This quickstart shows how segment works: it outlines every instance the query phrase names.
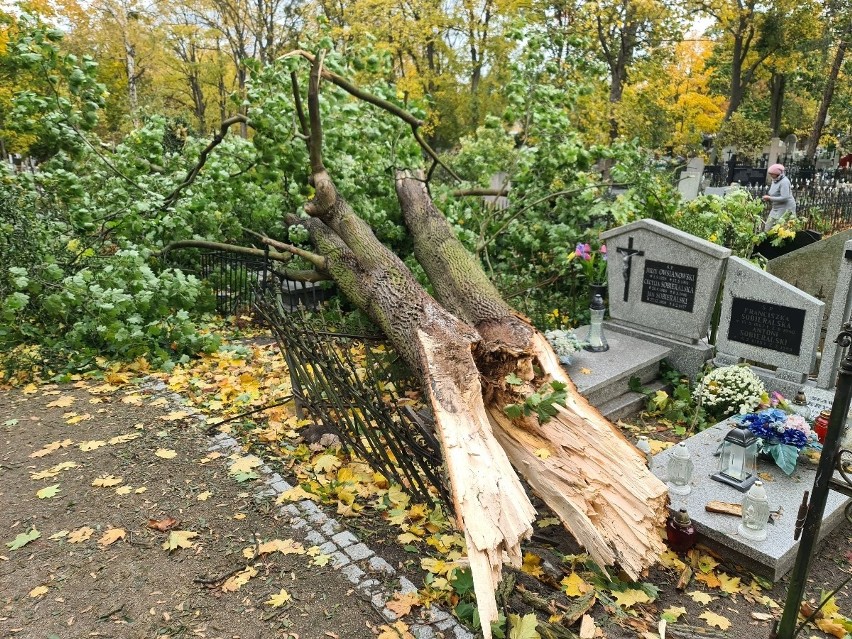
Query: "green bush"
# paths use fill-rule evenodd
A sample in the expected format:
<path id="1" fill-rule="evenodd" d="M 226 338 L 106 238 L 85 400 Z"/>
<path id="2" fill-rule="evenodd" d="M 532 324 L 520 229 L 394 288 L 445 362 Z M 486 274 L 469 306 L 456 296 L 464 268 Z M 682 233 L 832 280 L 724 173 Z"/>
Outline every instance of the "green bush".
<path id="1" fill-rule="evenodd" d="M 735 255 L 746 258 L 750 256 L 752 248 L 763 236 L 758 232 L 764 211 L 764 204 L 743 190 L 737 190 L 724 197 L 712 195 L 704 195 L 683 204 L 672 217 L 669 223 L 677 228 L 686 232 L 731 249 Z"/>

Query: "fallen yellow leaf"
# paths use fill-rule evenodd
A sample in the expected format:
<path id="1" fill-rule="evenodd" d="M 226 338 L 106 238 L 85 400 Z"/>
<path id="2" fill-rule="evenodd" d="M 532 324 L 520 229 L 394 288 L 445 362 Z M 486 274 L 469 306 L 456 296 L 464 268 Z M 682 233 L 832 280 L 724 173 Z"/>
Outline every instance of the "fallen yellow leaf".
<path id="1" fill-rule="evenodd" d="M 561 584 L 564 588 L 566 595 L 573 597 L 579 597 L 589 592 L 593 587 L 584 580 L 575 572 L 573 570 L 570 575 L 562 580 Z"/>
<path id="2" fill-rule="evenodd" d="M 107 530 L 97 542 L 102 548 L 110 545 L 120 539 L 124 539 L 126 535 L 125 529 L 116 528 Z"/>
<path id="3" fill-rule="evenodd" d="M 621 591 L 612 591 L 612 594 L 617 604 L 623 607 L 628 608 L 639 603 L 646 603 L 652 601 L 648 594 L 642 590 L 636 589 L 629 589 Z"/>
<path id="4" fill-rule="evenodd" d="M 107 445 L 106 441 L 98 440 L 90 440 L 92 441 L 81 442 L 78 446 L 81 451 L 88 452 Z"/>
<path id="5" fill-rule="evenodd" d="M 68 536 L 68 543 L 81 543 L 90 539 L 93 534 L 95 530 L 86 526 L 84 526 L 71 532 Z"/>
<path id="6" fill-rule="evenodd" d="M 201 493 L 197 496 L 197 500 L 200 501 L 206 501 L 212 494 L 211 492 L 207 491 Z"/>
<path id="7" fill-rule="evenodd" d="M 723 630 L 727 630 L 730 627 L 731 623 L 726 617 L 719 615 L 710 611 L 706 611 L 698 616 L 699 618 L 704 619 L 709 627 L 715 626 Z"/>
<path id="8" fill-rule="evenodd" d="M 76 400 L 76 398 L 72 396 L 63 396 L 45 405 L 48 407 L 59 407 L 63 408 L 70 407 Z"/>
<path id="9" fill-rule="evenodd" d="M 176 451 L 171 449 L 160 448 L 155 451 L 155 456 L 165 459 L 173 459 L 177 455 Z"/>
<path id="10" fill-rule="evenodd" d="M 38 586 L 29 591 L 28 596 L 34 598 L 41 597 L 49 591 L 48 587 L 41 585 L 43 586 Z"/>
<path id="11" fill-rule="evenodd" d="M 234 592 L 240 589 L 241 586 L 246 584 L 251 578 L 257 575 L 257 571 L 253 566 L 248 566 L 243 570 L 229 578 L 222 586 L 222 590 L 225 592 Z"/>
<path id="12" fill-rule="evenodd" d="M 92 418 L 91 414 L 85 413 L 86 414 L 72 416 L 72 417 L 66 420 L 66 424 L 72 425 L 84 421 L 88 420 Z"/>
<path id="13" fill-rule="evenodd" d="M 421 602 L 417 592 L 413 592 L 405 594 L 399 592 L 395 592 L 392 599 L 386 603 L 386 607 L 396 613 L 398 617 L 401 617 L 407 615 L 413 607 L 421 605 Z"/>
<path id="14" fill-rule="evenodd" d="M 524 553 L 521 570 L 525 573 L 535 577 L 543 576 L 544 572 L 541 566 L 541 557 L 532 553 Z"/>
<path id="15" fill-rule="evenodd" d="M 99 487 L 110 487 L 115 486 L 123 482 L 123 477 L 116 477 L 112 475 L 103 475 L 92 481 L 92 486 Z"/>
<path id="16" fill-rule="evenodd" d="M 693 591 L 686 594 L 695 602 L 703 604 L 707 604 L 715 600 L 717 598 L 709 594 L 699 591 Z"/>
<path id="17" fill-rule="evenodd" d="M 189 412 L 185 411 L 174 411 L 159 417 L 160 420 L 169 421 L 175 421 L 183 419 L 189 415 Z"/>
<path id="18" fill-rule="evenodd" d="M 288 602 L 292 599 L 291 595 L 283 588 L 277 594 L 273 595 L 267 600 L 263 602 L 275 608 L 276 608 Z"/>
<path id="19" fill-rule="evenodd" d="M 56 496 L 58 492 L 60 492 L 59 484 L 49 486 L 45 487 L 36 492 L 36 496 L 40 499 L 51 498 Z"/>
<path id="20" fill-rule="evenodd" d="M 190 540 L 198 536 L 198 533 L 191 531 L 179 530 L 169 532 L 169 536 L 162 546 L 165 549 L 170 551 L 175 550 L 178 548 L 189 548 L 193 545 Z"/>

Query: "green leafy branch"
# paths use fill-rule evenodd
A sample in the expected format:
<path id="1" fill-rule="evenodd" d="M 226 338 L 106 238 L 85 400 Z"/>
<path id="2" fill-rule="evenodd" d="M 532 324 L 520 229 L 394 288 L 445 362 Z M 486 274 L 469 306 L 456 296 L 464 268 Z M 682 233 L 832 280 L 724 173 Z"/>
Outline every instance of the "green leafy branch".
<path id="1" fill-rule="evenodd" d="M 551 381 L 541 387 L 539 391 L 531 394 L 521 403 L 510 404 L 504 407 L 504 412 L 513 420 L 537 414 L 540 423 L 545 423 L 557 413 L 556 405 L 565 406 L 567 401 L 566 384 L 556 381 Z M 517 385 L 518 378 L 510 374 L 505 380 L 510 384 Z"/>

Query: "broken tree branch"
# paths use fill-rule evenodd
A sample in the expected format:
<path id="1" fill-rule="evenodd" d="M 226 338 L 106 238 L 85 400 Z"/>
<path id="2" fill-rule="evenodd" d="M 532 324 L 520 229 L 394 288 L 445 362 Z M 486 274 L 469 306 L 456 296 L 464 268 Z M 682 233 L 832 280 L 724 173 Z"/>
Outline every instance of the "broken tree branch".
<path id="1" fill-rule="evenodd" d="M 185 248 L 193 248 L 222 251 L 262 258 L 267 257 L 271 260 L 286 263 L 292 259 L 292 253 L 282 253 L 224 243 L 200 240 L 185 240 L 170 243 L 160 251 L 152 253 L 155 257 L 164 258 L 170 251 Z M 325 272 L 320 270 L 307 270 L 283 269 L 280 273 L 285 277 L 296 281 L 309 282 L 329 281 L 331 277 Z M 324 263 L 324 258 L 315 254 L 311 254 L 315 259 Z M 300 249 L 296 249 L 301 252 L 308 253 Z"/>
<path id="2" fill-rule="evenodd" d="M 432 159 L 434 163 L 441 166 L 455 180 L 461 182 L 462 180 L 452 169 L 441 160 L 437 154 L 422 136 L 420 129 L 424 122 L 409 112 L 395 104 L 360 88 L 345 78 L 326 69 L 321 69 L 322 77 L 331 82 L 353 96 L 388 112 L 394 115 L 405 122 L 411 127 L 414 137 L 425 153 Z M 313 64 L 317 56 L 305 50 L 295 50 L 285 54 L 282 58 L 299 56 Z"/>
<path id="3" fill-rule="evenodd" d="M 173 206 L 177 201 L 182 191 L 194 182 L 207 160 L 209 155 L 224 139 L 227 134 L 230 127 L 236 123 L 251 124 L 246 116 L 239 114 L 223 121 L 220 126 L 220 130 L 216 133 L 210 143 L 200 152 L 198 161 L 187 174 L 182 183 L 177 186 L 165 199 L 160 208 L 163 210 Z"/>

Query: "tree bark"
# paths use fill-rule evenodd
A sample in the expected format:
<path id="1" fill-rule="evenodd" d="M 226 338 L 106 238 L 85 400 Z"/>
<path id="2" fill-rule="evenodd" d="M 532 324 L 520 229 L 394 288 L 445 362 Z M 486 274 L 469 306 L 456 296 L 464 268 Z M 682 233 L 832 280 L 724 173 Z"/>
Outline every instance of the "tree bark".
<path id="1" fill-rule="evenodd" d="M 772 137 L 779 137 L 780 133 L 784 95 L 786 80 L 785 74 L 773 72 L 770 82 L 771 97 L 770 112 L 770 126 L 772 133 Z"/>
<path id="2" fill-rule="evenodd" d="M 398 173 L 397 190 L 406 223 L 414 239 L 415 256 L 426 272 L 442 306 L 474 326 L 482 337 L 474 353 L 483 385 L 486 409 L 497 437 L 513 464 L 601 567 L 617 563 L 636 580 L 664 549 L 658 530 L 665 518 L 667 488 L 645 468 L 644 459 L 619 431 L 580 395 L 559 364 L 558 359 L 543 336 L 504 301 L 472 255 L 457 240 L 444 216 L 429 198 L 421 174 Z M 518 402 L 517 391 L 504 380 L 511 373 L 529 382 L 521 391 L 528 394 L 547 381 L 556 380 L 569 386 L 568 406 L 547 422 L 514 423 L 504 412 L 505 405 Z"/>
<path id="3" fill-rule="evenodd" d="M 830 105 L 832 101 L 838 75 L 844 59 L 847 46 L 847 39 L 849 34 L 847 32 L 840 41 L 835 55 L 831 70 L 827 79 L 819 109 L 810 135 L 808 141 L 806 153 L 808 160 L 813 161 L 825 123 Z"/>
<path id="4" fill-rule="evenodd" d="M 341 198 L 325 170 L 316 166 L 312 176 L 317 195 L 306 209 L 313 218 L 307 225 L 315 246 L 327 260 L 327 269 L 343 292 L 375 321 L 405 360 L 420 377 L 433 414 L 450 481 L 459 527 L 465 534 L 484 636 L 490 638 L 490 623 L 498 618 L 494 592 L 501 575 L 504 552 L 513 566 L 521 565 L 521 540 L 531 535 L 535 512 L 503 449 L 495 438 L 483 402 L 483 392 L 472 350 L 481 338 L 475 330 L 447 311 L 423 290 L 401 260 L 380 243 L 366 223 L 354 214 L 350 206 Z"/>

